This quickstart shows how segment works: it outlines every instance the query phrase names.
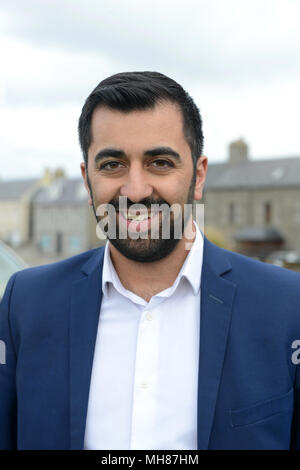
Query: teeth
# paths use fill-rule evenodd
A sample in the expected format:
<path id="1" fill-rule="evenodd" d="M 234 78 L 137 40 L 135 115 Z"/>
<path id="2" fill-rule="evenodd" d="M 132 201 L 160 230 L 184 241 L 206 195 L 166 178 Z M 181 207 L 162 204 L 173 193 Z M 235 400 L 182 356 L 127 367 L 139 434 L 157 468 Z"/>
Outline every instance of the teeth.
<path id="1" fill-rule="evenodd" d="M 128 215 L 128 219 L 130 220 L 141 221 L 148 219 L 148 214 L 143 215 L 141 214 L 136 216 L 134 215 Z"/>
<path id="2" fill-rule="evenodd" d="M 152 213 L 148 214 L 131 215 L 127 213 L 123 213 L 123 215 L 125 218 L 125 219 L 137 221 L 142 221 L 148 219 L 148 218 L 152 218 L 155 214 Z"/>

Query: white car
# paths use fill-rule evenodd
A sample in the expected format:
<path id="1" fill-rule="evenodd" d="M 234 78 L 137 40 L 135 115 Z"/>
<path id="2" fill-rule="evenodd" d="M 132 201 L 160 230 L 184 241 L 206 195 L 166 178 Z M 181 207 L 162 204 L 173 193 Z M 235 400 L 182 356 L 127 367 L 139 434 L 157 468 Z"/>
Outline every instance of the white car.
<path id="1" fill-rule="evenodd" d="M 6 245 L 0 240 L 0 301 L 4 293 L 6 285 L 11 275 L 15 272 L 22 269 L 28 267 L 24 261 L 10 248 Z"/>

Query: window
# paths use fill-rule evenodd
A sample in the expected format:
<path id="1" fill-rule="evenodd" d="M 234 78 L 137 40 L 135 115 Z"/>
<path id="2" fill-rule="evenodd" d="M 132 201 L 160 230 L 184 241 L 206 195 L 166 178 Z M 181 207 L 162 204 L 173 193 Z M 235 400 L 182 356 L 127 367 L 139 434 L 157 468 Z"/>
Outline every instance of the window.
<path id="1" fill-rule="evenodd" d="M 236 207 L 234 202 L 231 202 L 229 205 L 229 222 L 230 224 L 234 224 L 236 221 Z"/>
<path id="2" fill-rule="evenodd" d="M 63 234 L 61 232 L 57 232 L 56 235 L 56 252 L 57 254 L 61 254 L 62 252 Z"/>
<path id="3" fill-rule="evenodd" d="M 271 209 L 271 204 L 270 202 L 266 202 L 264 206 L 264 220 L 265 224 L 269 224 L 271 221 L 272 212 Z"/>
<path id="4" fill-rule="evenodd" d="M 81 240 L 79 236 L 74 236 L 74 235 L 70 237 L 69 243 L 70 251 L 75 252 L 77 252 L 81 250 Z"/>
<path id="5" fill-rule="evenodd" d="M 51 236 L 49 235 L 42 235 L 39 242 L 39 245 L 42 252 L 49 252 L 51 248 Z"/>

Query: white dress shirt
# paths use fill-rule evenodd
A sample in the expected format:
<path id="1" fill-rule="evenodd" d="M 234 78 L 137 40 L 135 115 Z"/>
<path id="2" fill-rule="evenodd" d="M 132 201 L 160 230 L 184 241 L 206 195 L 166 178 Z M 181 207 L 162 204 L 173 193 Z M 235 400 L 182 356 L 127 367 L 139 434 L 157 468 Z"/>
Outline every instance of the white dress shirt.
<path id="1" fill-rule="evenodd" d="M 84 449 L 135 449 L 166 449 L 189 450 L 197 449 L 197 409 L 200 309 L 200 283 L 203 253 L 203 236 L 195 222 L 196 236 L 191 249 L 173 285 L 155 295 L 148 302 L 123 287 L 111 261 L 108 241 L 105 248 L 102 287 L 103 292 L 93 364 L 88 405 L 84 444 Z"/>

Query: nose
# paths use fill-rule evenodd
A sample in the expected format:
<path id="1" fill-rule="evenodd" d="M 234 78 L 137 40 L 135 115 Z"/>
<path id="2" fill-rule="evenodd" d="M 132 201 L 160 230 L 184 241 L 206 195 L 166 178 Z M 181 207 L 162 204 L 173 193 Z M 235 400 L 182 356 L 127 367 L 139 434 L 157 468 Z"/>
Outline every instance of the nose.
<path id="1" fill-rule="evenodd" d="M 127 179 L 125 183 L 121 186 L 120 193 L 121 196 L 125 196 L 129 199 L 135 203 L 137 203 L 145 198 L 150 197 L 153 192 L 153 188 L 147 179 L 147 177 L 143 169 L 138 166 L 132 166 L 129 170 L 127 175 Z"/>

